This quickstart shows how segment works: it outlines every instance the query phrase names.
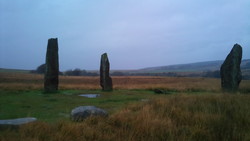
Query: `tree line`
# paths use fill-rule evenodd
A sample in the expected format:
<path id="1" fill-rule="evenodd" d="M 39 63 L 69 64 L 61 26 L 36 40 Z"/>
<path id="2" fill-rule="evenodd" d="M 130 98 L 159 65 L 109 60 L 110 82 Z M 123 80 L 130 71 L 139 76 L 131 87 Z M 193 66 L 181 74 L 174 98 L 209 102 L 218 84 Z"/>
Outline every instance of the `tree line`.
<path id="1" fill-rule="evenodd" d="M 94 72 L 89 72 L 85 70 L 82 70 L 78 68 L 70 70 L 68 70 L 63 72 L 59 72 L 59 75 L 72 76 L 99 76 L 99 74 Z M 36 70 L 31 70 L 30 73 L 40 74 L 44 74 L 45 72 L 46 66 L 45 64 L 41 64 L 43 65 L 38 66 Z"/>
<path id="2" fill-rule="evenodd" d="M 115 71 L 109 74 L 112 76 L 160 76 L 177 77 L 201 77 L 216 78 L 220 78 L 220 71 L 218 70 L 214 70 L 216 71 L 205 71 L 198 73 L 182 74 L 178 72 L 170 72 L 152 73 L 140 73 L 132 72 L 134 73 L 129 72 Z M 99 73 L 95 72 L 90 72 L 83 69 L 75 68 L 77 69 L 73 69 L 62 72 L 59 72 L 59 75 L 70 76 L 99 76 Z M 39 74 L 44 74 L 45 72 L 45 64 L 41 64 L 43 65 L 38 66 L 36 70 L 32 70 L 29 72 Z M 243 79 L 250 79 L 250 75 L 243 75 Z"/>

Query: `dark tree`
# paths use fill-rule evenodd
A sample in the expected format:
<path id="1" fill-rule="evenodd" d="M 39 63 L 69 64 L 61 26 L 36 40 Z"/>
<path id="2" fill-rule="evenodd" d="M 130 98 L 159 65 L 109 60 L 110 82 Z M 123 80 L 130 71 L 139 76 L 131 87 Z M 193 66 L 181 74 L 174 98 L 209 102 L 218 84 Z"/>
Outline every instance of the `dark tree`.
<path id="1" fill-rule="evenodd" d="M 113 76 L 122 76 L 126 75 L 122 72 L 116 71 L 111 74 Z"/>
<path id="2" fill-rule="evenodd" d="M 43 64 L 39 66 L 38 66 L 36 70 L 36 73 L 40 74 L 44 74 L 45 73 L 46 65 L 47 64 Z"/>

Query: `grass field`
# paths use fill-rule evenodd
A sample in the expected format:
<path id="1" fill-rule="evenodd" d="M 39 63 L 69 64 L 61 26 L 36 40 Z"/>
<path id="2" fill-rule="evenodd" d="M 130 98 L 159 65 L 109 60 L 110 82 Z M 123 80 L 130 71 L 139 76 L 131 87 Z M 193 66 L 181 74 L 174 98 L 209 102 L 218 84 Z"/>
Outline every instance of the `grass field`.
<path id="1" fill-rule="evenodd" d="M 211 91 L 220 92 L 220 79 L 200 78 L 194 78 L 172 77 L 167 77 L 145 76 L 124 76 L 122 77 L 112 77 L 115 91 L 120 89 L 127 90 L 133 90 L 137 89 L 150 90 L 157 88 L 165 89 L 175 91 Z M 43 75 L 32 74 L 16 73 L 0 73 L 0 89 L 3 90 L 43 90 Z M 99 77 L 86 77 L 80 76 L 82 77 L 66 76 L 60 76 L 60 80 L 59 89 L 62 90 L 100 90 L 99 81 Z M 240 87 L 241 92 L 249 92 L 250 88 L 249 87 L 249 81 L 242 80 Z"/>
<path id="2" fill-rule="evenodd" d="M 156 77 L 113 77 L 114 91 L 110 92 L 100 92 L 99 77 L 74 77 L 60 76 L 60 92 L 53 94 L 43 94 L 42 90 L 43 86 L 43 76 L 39 75 L 23 73 L 14 73 L 0 72 L 0 119 L 17 118 L 30 116 L 38 118 L 38 122 L 22 126 L 17 130 L 4 130 L 0 131 L 0 141 L 7 141 L 23 140 L 28 141 L 46 141 L 50 140 L 54 141 L 65 140 L 80 141 L 84 140 L 93 141 L 97 140 L 126 141 L 190 140 L 226 140 L 250 140 L 250 81 L 242 81 L 239 92 L 235 94 L 231 94 L 220 92 L 220 79 L 196 78 Z M 109 114 L 108 118 L 92 117 L 80 123 L 71 122 L 69 117 L 71 109 L 77 106 L 83 106 L 85 105 L 93 105 L 107 110 Z M 84 93 L 101 93 L 100 97 L 92 99 L 77 96 Z M 158 94 L 154 94 L 153 90 L 157 88 L 167 90 L 170 94 L 166 95 Z"/>

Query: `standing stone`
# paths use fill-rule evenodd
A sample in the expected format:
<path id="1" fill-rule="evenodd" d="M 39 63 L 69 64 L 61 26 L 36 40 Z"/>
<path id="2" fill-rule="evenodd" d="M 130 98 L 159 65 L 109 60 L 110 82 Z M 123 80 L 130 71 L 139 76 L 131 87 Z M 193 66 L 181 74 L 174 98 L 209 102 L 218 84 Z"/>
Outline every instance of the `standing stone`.
<path id="1" fill-rule="evenodd" d="M 222 65 L 220 69 L 221 81 L 221 86 L 223 90 L 228 91 L 234 92 L 237 91 L 242 78 L 240 66 L 242 58 L 242 48 L 240 45 L 236 44 L 235 44 L 231 51 L 226 58 L 226 59 Z"/>
<path id="2" fill-rule="evenodd" d="M 58 89 L 58 79 L 59 69 L 58 52 L 58 43 L 57 38 L 52 38 L 48 40 L 47 50 L 46 57 L 46 64 L 45 75 L 44 80 L 45 78 L 44 85 L 44 91 L 48 93 L 52 92 L 56 92 Z"/>
<path id="3" fill-rule="evenodd" d="M 110 66 L 108 58 L 107 53 L 103 53 L 105 54 L 102 54 L 101 58 L 100 71 L 100 84 L 102 88 L 102 90 L 107 91 L 111 91 L 113 89 L 112 86 L 112 80 L 110 76 L 109 75 Z"/>

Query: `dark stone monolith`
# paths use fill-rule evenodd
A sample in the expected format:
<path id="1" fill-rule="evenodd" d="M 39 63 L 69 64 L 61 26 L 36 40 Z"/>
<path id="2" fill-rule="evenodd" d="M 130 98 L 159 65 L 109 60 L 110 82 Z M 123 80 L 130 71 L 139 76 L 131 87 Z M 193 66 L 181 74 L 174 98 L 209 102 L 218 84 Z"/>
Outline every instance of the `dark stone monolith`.
<path id="1" fill-rule="evenodd" d="M 52 38 L 48 40 L 47 50 L 46 57 L 46 62 L 44 82 L 44 90 L 46 93 L 55 92 L 58 90 L 58 79 L 59 69 L 58 52 L 58 43 L 57 38 Z"/>
<path id="2" fill-rule="evenodd" d="M 113 89 L 112 84 L 112 80 L 110 76 L 109 75 L 110 66 L 108 58 L 107 53 L 103 53 L 105 54 L 102 54 L 101 58 L 100 71 L 100 84 L 102 88 L 102 90 L 107 91 L 111 91 Z"/>
<path id="3" fill-rule="evenodd" d="M 236 92 L 237 91 L 242 78 L 240 66 L 242 58 L 242 48 L 240 45 L 236 44 L 235 44 L 232 49 L 231 51 L 226 58 L 220 69 L 221 81 L 221 86 L 224 91 L 232 92 Z"/>

